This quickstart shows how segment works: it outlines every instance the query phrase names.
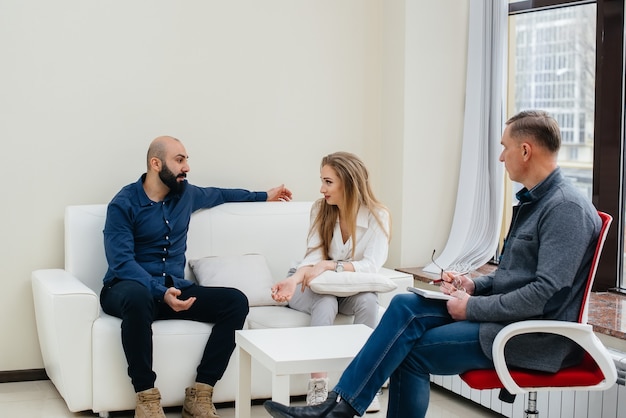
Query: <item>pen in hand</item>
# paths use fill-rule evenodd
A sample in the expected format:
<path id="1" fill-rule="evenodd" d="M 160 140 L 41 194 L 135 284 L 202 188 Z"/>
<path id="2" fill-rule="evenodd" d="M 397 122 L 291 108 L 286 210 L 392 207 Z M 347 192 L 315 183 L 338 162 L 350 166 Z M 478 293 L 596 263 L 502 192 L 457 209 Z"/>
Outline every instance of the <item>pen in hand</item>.
<path id="1" fill-rule="evenodd" d="M 453 279 L 452 283 L 453 283 L 458 280 L 461 280 L 461 276 L 463 276 L 467 274 L 469 272 L 464 271 L 462 272 L 454 273 Z M 438 278 L 440 279 L 435 279 L 430 281 L 429 284 L 434 285 L 441 284 L 444 282 L 443 278 Z"/>

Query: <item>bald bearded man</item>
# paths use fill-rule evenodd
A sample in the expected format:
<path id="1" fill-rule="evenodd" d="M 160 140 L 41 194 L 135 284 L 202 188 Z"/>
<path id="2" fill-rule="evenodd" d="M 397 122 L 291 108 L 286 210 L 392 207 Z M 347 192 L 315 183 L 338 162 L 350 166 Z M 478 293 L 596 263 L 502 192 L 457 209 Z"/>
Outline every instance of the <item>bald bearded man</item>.
<path id="1" fill-rule="evenodd" d="M 213 418 L 218 416 L 212 401 L 213 387 L 223 375 L 235 346 L 234 333 L 242 327 L 249 310 L 246 296 L 235 288 L 204 287 L 184 279 L 186 240 L 191 214 L 196 210 L 213 207 L 226 202 L 269 201 L 291 201 L 291 192 L 282 185 L 263 192 L 253 192 L 242 189 L 225 189 L 210 187 L 200 187 L 187 183 L 186 176 L 190 169 L 186 150 L 181 141 L 169 136 L 161 136 L 152 141 L 147 152 L 147 172 L 136 182 L 126 186 L 109 202 L 104 230 L 104 242 L 108 265 L 101 294 L 101 306 L 106 313 L 121 318 L 122 343 L 128 366 L 128 373 L 137 396 L 135 418 L 164 418 L 159 390 L 155 386 L 156 375 L 152 368 L 152 324 L 155 320 L 180 319 L 208 322 L 214 324 L 197 371 L 195 385 L 186 388 L 182 417 L 187 418 Z M 172 353 L 172 361 L 176 362 L 176 353 Z"/>

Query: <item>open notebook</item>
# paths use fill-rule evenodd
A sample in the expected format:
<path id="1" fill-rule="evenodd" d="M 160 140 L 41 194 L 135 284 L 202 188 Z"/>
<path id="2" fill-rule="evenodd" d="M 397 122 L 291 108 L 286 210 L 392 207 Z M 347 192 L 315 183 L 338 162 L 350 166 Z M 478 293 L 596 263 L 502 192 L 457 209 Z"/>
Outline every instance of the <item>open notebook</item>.
<path id="1" fill-rule="evenodd" d="M 451 295 L 448 295 L 438 290 L 431 290 L 413 287 L 409 286 L 407 290 L 414 293 L 426 298 L 432 299 L 449 300 L 455 298 Z"/>

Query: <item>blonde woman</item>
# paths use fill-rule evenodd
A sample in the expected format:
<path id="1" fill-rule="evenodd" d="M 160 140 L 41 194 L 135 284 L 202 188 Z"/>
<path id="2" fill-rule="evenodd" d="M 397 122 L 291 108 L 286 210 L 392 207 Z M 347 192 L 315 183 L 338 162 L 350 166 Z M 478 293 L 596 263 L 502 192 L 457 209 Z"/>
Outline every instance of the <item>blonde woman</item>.
<path id="1" fill-rule="evenodd" d="M 309 288 L 309 284 L 325 271 L 347 272 L 351 271 L 373 273 L 378 272 L 387 259 L 390 236 L 390 214 L 387 208 L 376 199 L 370 187 L 368 171 L 361 159 L 352 153 L 337 152 L 323 157 L 321 164 L 321 192 L 324 197 L 314 203 L 311 212 L 311 221 L 305 258 L 295 268 L 291 269 L 287 278 L 272 287 L 273 299 L 281 302 L 288 301 L 291 308 L 311 314 L 311 326 L 332 325 L 338 313 L 354 316 L 354 324 L 364 324 L 372 328 L 377 325 L 378 313 L 377 295 L 372 292 L 366 292 L 347 297 L 317 294 Z M 307 395 L 307 405 L 316 405 L 325 401 L 328 394 L 327 372 L 320 372 L 311 374 Z M 380 409 L 376 398 L 368 410 L 373 411 Z"/>

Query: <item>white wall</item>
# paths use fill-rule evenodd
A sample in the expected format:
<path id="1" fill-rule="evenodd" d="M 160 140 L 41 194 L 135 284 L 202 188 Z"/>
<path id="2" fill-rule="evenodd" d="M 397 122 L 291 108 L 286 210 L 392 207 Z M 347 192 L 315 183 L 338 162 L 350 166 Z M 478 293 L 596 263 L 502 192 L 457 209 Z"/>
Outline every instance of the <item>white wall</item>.
<path id="1" fill-rule="evenodd" d="M 69 204 L 106 203 L 123 185 L 136 180 L 144 170 L 146 147 L 155 136 L 166 134 L 182 139 L 188 150 L 192 170 L 188 179 L 195 184 L 263 190 L 285 181 L 299 201 L 318 198 L 320 160 L 323 155 L 340 149 L 358 153 L 370 167 L 376 193 L 392 209 L 395 225 L 389 267 L 425 264 L 434 245 L 442 248 L 450 225 L 456 189 L 463 111 L 467 2 L 408 0 L 201 0 L 180 2 L 160 0 L 107 1 L 85 0 L 3 0 L 0 6 L 0 136 L 4 150 L 2 167 L 3 189 L 0 213 L 3 224 L 0 257 L 2 271 L 0 299 L 0 371 L 42 368 L 32 306 L 30 272 L 35 269 L 63 267 L 63 208 Z"/>
<path id="2" fill-rule="evenodd" d="M 380 144 L 383 160 L 381 198 L 392 207 L 395 224 L 389 263 L 393 267 L 422 266 L 429 262 L 433 249 L 443 250 L 452 221 L 458 182 L 464 109 L 468 11 L 468 1 L 401 1 L 384 2 L 382 60 L 384 69 L 382 79 L 383 91 L 381 115 L 383 126 Z"/>

